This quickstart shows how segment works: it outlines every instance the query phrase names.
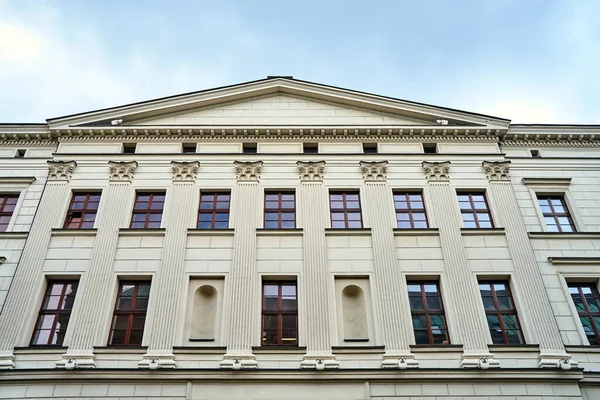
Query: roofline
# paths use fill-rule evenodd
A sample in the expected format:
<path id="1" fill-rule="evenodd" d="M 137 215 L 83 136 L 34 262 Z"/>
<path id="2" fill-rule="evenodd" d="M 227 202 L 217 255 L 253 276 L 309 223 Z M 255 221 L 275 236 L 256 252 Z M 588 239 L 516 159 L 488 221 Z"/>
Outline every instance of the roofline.
<path id="1" fill-rule="evenodd" d="M 545 129 L 552 128 L 560 129 L 569 128 L 599 128 L 600 130 L 600 125 L 596 124 L 511 124 L 510 127 L 519 128 L 547 128 Z"/>

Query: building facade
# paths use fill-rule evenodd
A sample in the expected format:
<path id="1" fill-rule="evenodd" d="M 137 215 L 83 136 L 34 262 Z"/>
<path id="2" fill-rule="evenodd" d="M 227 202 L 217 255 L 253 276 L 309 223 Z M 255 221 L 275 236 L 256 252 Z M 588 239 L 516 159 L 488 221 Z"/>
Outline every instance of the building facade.
<path id="1" fill-rule="evenodd" d="M 290 399 L 583 400 L 600 399 L 600 162 L 600 126 L 510 125 L 510 120 L 379 96 L 283 77 L 273 78 L 47 120 L 45 124 L 0 125 L 0 279 L 0 399 L 38 399 L 105 398 L 134 399 Z"/>

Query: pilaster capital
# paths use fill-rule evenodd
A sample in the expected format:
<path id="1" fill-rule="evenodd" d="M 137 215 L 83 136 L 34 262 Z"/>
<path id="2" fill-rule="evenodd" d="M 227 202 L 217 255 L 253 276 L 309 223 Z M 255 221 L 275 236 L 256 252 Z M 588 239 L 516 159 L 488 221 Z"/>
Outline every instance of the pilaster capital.
<path id="1" fill-rule="evenodd" d="M 359 165 L 365 181 L 386 181 L 387 175 L 386 176 L 388 161 L 372 162 L 360 161 Z"/>
<path id="2" fill-rule="evenodd" d="M 427 181 L 449 181 L 449 173 L 450 161 L 440 162 L 432 162 L 424 161 L 422 164 Z"/>
<path id="3" fill-rule="evenodd" d="M 69 181 L 71 178 L 74 170 L 77 165 L 75 161 L 47 161 L 48 167 L 48 180 L 55 181 Z"/>
<path id="4" fill-rule="evenodd" d="M 298 161 L 297 164 L 299 172 L 299 177 L 301 181 L 322 181 L 324 174 L 325 161 L 306 161 Z"/>
<path id="5" fill-rule="evenodd" d="M 180 162 L 172 161 L 171 163 L 173 176 L 172 178 L 174 182 L 186 182 L 195 181 L 197 176 L 197 172 L 199 168 L 199 161 L 191 162 Z"/>
<path id="6" fill-rule="evenodd" d="M 511 161 L 507 160 L 508 161 L 483 161 L 482 165 L 485 171 L 487 178 L 492 181 L 504 180 L 510 180 L 509 170 Z"/>
<path id="7" fill-rule="evenodd" d="M 238 181 L 260 181 L 260 174 L 262 167 L 263 163 L 262 161 L 250 162 L 234 161 L 236 172 L 236 177 Z"/>
<path id="8" fill-rule="evenodd" d="M 109 179 L 111 181 L 118 181 L 129 182 L 133 179 L 135 171 L 138 165 L 137 161 L 125 162 L 121 162 L 109 161 L 108 163 L 110 168 Z"/>

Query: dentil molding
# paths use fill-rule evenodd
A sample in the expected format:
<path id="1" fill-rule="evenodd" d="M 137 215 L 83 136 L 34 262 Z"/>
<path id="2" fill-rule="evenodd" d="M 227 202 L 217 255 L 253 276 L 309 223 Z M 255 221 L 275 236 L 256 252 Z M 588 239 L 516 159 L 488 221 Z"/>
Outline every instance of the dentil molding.
<path id="1" fill-rule="evenodd" d="M 449 181 L 449 173 L 450 161 L 440 162 L 430 162 L 424 161 L 422 164 L 427 181 Z"/>
<path id="2" fill-rule="evenodd" d="M 510 180 L 509 170 L 511 161 L 496 161 L 492 162 L 488 161 L 483 161 L 482 165 L 485 171 L 488 180 Z"/>
<path id="3" fill-rule="evenodd" d="M 132 180 L 134 176 L 134 173 L 138 165 L 137 161 L 125 162 L 120 162 L 108 161 L 109 165 L 110 171 L 109 177 L 110 181 L 121 181 L 128 182 Z"/>
<path id="4" fill-rule="evenodd" d="M 322 181 L 324 174 L 325 161 L 306 162 L 302 161 L 298 161 L 297 164 L 299 172 L 299 177 L 301 181 Z"/>
<path id="5" fill-rule="evenodd" d="M 71 178 L 74 170 L 77 165 L 75 161 L 47 161 L 48 167 L 48 180 L 57 181 L 69 181 Z"/>
<path id="6" fill-rule="evenodd" d="M 173 181 L 178 182 L 195 181 L 199 167 L 199 161 L 191 162 L 180 162 L 172 161 L 171 163 L 173 175 Z"/>
<path id="7" fill-rule="evenodd" d="M 368 162 L 362 161 L 358 164 L 360 164 L 361 171 L 363 175 L 363 179 L 366 181 L 385 181 L 387 178 L 387 174 L 386 176 L 388 161 L 372 162 Z"/>
<path id="8" fill-rule="evenodd" d="M 260 173 L 262 168 L 263 162 L 261 161 L 252 162 L 248 162 L 234 161 L 235 168 L 236 172 L 236 177 L 238 181 L 258 181 L 260 178 Z"/>

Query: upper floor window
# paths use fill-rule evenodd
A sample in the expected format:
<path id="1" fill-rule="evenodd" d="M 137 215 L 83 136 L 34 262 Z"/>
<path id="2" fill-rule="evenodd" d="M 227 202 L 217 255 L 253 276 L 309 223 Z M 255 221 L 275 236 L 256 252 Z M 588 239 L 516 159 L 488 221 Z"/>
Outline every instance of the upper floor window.
<path id="1" fill-rule="evenodd" d="M 26 149 L 17 149 L 14 157 L 17 158 L 24 158 L 26 153 Z"/>
<path id="2" fill-rule="evenodd" d="M 408 282 L 408 292 L 416 344 L 449 344 L 448 331 L 438 282 L 432 281 L 430 282 Z"/>
<path id="3" fill-rule="evenodd" d="M 0 194 L 0 232 L 5 232 L 7 229 L 16 206 L 20 194 Z"/>
<path id="4" fill-rule="evenodd" d="M 135 143 L 125 143 L 123 144 L 122 153 L 125 154 L 132 154 L 136 153 L 137 144 Z"/>
<path id="5" fill-rule="evenodd" d="M 398 228 L 428 228 L 428 223 L 422 193 L 412 192 L 394 192 L 394 201 Z"/>
<path id="6" fill-rule="evenodd" d="M 255 143 L 243 143 L 243 153 L 250 154 L 256 154 L 257 152 L 257 144 Z"/>
<path id="7" fill-rule="evenodd" d="M 463 222 L 465 228 L 493 228 L 493 225 L 490 212 L 486 198 L 484 193 L 458 192 L 458 199 Z"/>
<path id="8" fill-rule="evenodd" d="M 436 154 L 437 152 L 437 144 L 435 143 L 423 143 L 423 149 L 425 154 Z"/>
<path id="9" fill-rule="evenodd" d="M 62 346 L 67 329 L 76 294 L 78 283 L 77 281 L 49 281 L 46 290 L 37 320 L 34 332 L 31 341 L 31 345 L 51 345 Z"/>
<path id="10" fill-rule="evenodd" d="M 319 152 L 318 149 L 318 143 L 303 143 L 303 153 L 308 154 L 316 154 Z"/>
<path id="11" fill-rule="evenodd" d="M 109 345 L 141 346 L 150 290 L 150 282 L 121 282 L 119 286 L 119 290 L 114 312 L 109 341 Z"/>
<path id="12" fill-rule="evenodd" d="M 228 228 L 230 204 L 230 196 L 229 192 L 210 192 L 205 193 L 201 193 L 198 223 L 197 227 L 201 229 L 224 229 Z"/>
<path id="13" fill-rule="evenodd" d="M 550 232 L 575 232 L 576 230 L 571 216 L 562 196 L 542 196 L 538 195 L 538 202 L 542 212 L 547 227 Z"/>
<path id="14" fill-rule="evenodd" d="M 576 308 L 586 336 L 590 345 L 600 345 L 600 296 L 597 288 L 594 283 L 568 283 L 570 293 Z"/>
<path id="15" fill-rule="evenodd" d="M 360 201 L 359 196 L 359 192 L 330 192 L 330 200 L 331 224 L 332 228 L 346 229 L 351 228 L 362 228 L 362 221 Z"/>
<path id="16" fill-rule="evenodd" d="M 149 193 L 147 192 L 136 192 L 136 197 L 131 224 L 130 228 L 160 228 L 165 198 L 164 192 Z"/>
<path id="17" fill-rule="evenodd" d="M 100 200 L 100 193 L 91 193 L 77 192 L 73 194 L 64 225 L 64 229 L 80 229 L 93 228 Z"/>
<path id="18" fill-rule="evenodd" d="M 291 229 L 295 228 L 295 192 L 265 192 L 265 208 L 264 213 L 265 217 L 264 226 L 267 229 Z"/>
<path id="19" fill-rule="evenodd" d="M 297 297 L 297 286 L 295 281 L 281 281 L 279 282 L 263 282 L 263 289 L 262 314 L 262 346 L 271 345 L 298 346 L 298 320 Z"/>
<path id="20" fill-rule="evenodd" d="M 508 281 L 494 281 L 490 282 L 480 282 L 479 286 L 493 343 L 494 344 L 523 344 L 524 342 L 519 320 L 510 289 Z"/>
<path id="21" fill-rule="evenodd" d="M 378 148 L 377 143 L 363 143 L 363 153 L 368 154 L 374 154 L 378 153 Z"/>
<path id="22" fill-rule="evenodd" d="M 196 152 L 196 143 L 183 143 L 182 146 L 182 153 L 185 154 L 195 154 Z"/>

